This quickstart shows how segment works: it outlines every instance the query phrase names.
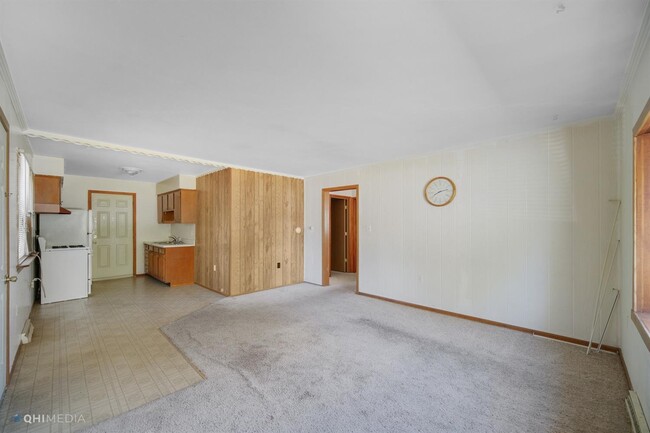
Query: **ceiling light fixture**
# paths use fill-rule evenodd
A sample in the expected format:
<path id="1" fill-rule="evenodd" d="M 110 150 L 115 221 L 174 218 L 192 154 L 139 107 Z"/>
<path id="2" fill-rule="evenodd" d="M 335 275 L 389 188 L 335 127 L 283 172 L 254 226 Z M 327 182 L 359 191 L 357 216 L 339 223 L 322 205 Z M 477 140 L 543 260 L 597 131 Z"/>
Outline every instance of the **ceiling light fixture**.
<path id="1" fill-rule="evenodd" d="M 134 176 L 140 174 L 143 170 L 139 168 L 133 167 L 121 167 L 121 171 L 130 176 Z"/>

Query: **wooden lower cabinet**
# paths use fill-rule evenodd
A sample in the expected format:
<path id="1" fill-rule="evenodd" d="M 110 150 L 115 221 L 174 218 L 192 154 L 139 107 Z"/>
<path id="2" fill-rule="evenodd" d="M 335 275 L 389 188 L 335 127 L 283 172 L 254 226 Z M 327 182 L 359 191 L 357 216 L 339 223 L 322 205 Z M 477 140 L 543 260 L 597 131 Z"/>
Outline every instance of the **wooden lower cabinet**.
<path id="1" fill-rule="evenodd" d="M 145 247 L 145 264 L 147 265 L 145 270 L 148 275 L 172 286 L 190 285 L 194 283 L 194 246 L 172 247 L 165 248 L 147 244 Z"/>

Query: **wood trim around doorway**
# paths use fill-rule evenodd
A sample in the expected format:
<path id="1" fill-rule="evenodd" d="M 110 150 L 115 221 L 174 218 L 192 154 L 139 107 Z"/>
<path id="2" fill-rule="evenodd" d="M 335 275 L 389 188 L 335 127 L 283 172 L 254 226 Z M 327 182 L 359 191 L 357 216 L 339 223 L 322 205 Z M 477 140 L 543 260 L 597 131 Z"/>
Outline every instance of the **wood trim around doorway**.
<path id="1" fill-rule="evenodd" d="M 330 258 L 331 236 L 330 218 L 331 208 L 331 204 L 330 193 L 337 191 L 356 190 L 357 207 L 359 204 L 359 184 L 334 187 L 322 188 L 322 286 L 328 286 L 330 278 L 331 256 Z M 359 226 L 358 209 L 356 222 L 357 226 L 357 261 L 356 284 L 355 293 L 359 293 L 359 265 L 358 261 L 359 243 Z"/>
<path id="2" fill-rule="evenodd" d="M 136 237 L 137 232 L 136 217 L 137 216 L 136 193 L 132 192 L 106 191 L 104 190 L 88 190 L 88 210 L 92 210 L 92 194 L 96 193 L 99 194 L 124 195 L 132 195 L 133 209 L 132 223 L 133 225 L 133 246 L 132 250 L 133 258 L 133 268 L 132 272 L 133 276 L 137 276 L 137 271 L 136 273 L 137 265 L 136 243 L 137 235 Z"/>
<path id="3" fill-rule="evenodd" d="M 650 267 L 647 263 L 650 253 L 650 200 L 648 196 L 650 192 L 650 98 L 646 104 L 633 129 L 633 202 L 633 293 L 631 317 L 648 350 L 650 350 L 650 285 Z"/>

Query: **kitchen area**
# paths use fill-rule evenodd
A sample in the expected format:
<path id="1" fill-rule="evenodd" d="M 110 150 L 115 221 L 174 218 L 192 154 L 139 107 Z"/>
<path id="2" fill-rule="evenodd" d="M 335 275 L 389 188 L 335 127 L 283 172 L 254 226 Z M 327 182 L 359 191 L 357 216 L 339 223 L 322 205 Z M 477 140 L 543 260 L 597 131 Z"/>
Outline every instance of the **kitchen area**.
<path id="1" fill-rule="evenodd" d="M 44 304 L 85 298 L 92 294 L 93 282 L 129 277 L 151 278 L 172 287 L 194 284 L 195 232 L 197 206 L 196 177 L 188 175 L 177 175 L 158 182 L 125 181 L 64 175 L 63 170 L 42 170 L 37 161 L 33 184 L 34 194 L 34 249 L 38 252 L 36 289 L 37 301 Z"/>
<path id="2" fill-rule="evenodd" d="M 195 250 L 194 243 L 197 208 L 197 193 L 195 189 L 178 188 L 174 190 L 162 192 L 157 195 L 157 215 L 159 224 L 170 224 L 171 233 L 168 240 L 152 241 L 146 241 L 144 249 L 144 265 L 146 274 L 172 287 L 190 284 L 194 284 L 194 260 Z"/>
<path id="3" fill-rule="evenodd" d="M 197 285 L 227 296 L 235 296 L 303 281 L 303 257 L 304 191 L 302 179 L 229 168 L 198 176 L 190 175 L 160 176 L 162 181 L 134 180 L 142 177 L 143 173 L 122 175 L 117 179 L 64 174 L 62 163 L 59 172 L 43 172 L 42 156 L 35 159 L 36 234 L 41 255 L 40 279 L 35 286 L 38 300 L 45 303 L 84 298 L 112 281 L 126 282 L 127 278 L 147 279 L 147 284 L 161 288 L 160 283 L 172 288 Z M 52 257 L 64 257 L 64 252 L 69 254 L 61 261 L 55 261 Z M 76 262 L 68 262 L 74 255 Z"/>

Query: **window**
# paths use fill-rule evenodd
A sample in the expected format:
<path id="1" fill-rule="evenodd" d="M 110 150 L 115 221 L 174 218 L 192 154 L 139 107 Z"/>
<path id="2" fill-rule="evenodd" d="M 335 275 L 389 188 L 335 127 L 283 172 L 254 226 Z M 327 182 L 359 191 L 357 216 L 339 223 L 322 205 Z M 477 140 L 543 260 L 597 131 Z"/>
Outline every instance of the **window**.
<path id="1" fill-rule="evenodd" d="M 33 174 L 24 153 L 18 152 L 18 159 L 17 207 L 18 217 L 18 263 L 19 265 L 28 258 L 32 251 L 32 245 L 33 241 L 32 234 L 33 202 Z"/>

